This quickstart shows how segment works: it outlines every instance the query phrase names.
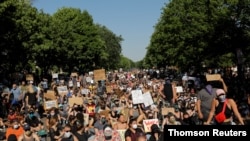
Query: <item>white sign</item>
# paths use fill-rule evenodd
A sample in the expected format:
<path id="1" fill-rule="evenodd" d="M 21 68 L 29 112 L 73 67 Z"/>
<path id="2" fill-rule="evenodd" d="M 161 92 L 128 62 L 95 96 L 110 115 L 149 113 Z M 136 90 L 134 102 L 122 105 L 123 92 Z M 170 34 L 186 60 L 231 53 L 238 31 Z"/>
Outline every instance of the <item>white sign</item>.
<path id="1" fill-rule="evenodd" d="M 178 93 L 182 93 L 183 91 L 183 87 L 181 86 L 176 86 L 178 87 L 174 87 L 176 88 L 176 92 Z"/>
<path id="2" fill-rule="evenodd" d="M 58 73 L 54 73 L 53 75 L 52 73 L 52 78 L 54 79 L 58 78 Z"/>
<path id="3" fill-rule="evenodd" d="M 132 92 L 131 90 L 132 96 L 133 104 L 137 104 L 144 103 L 143 100 L 143 95 L 141 90 L 133 90 Z"/>
<path id="4" fill-rule="evenodd" d="M 78 89 L 80 86 L 80 82 L 78 80 L 77 85 Z"/>
<path id="5" fill-rule="evenodd" d="M 67 86 L 58 86 L 57 89 L 59 94 L 67 94 L 68 92 Z"/>
<path id="6" fill-rule="evenodd" d="M 50 101 L 45 101 L 45 104 L 44 102 L 45 105 L 44 104 L 46 111 L 48 109 L 51 109 L 53 107 L 57 108 L 58 107 L 58 103 L 57 100 L 52 100 Z"/>
<path id="7" fill-rule="evenodd" d="M 144 106 L 147 107 L 153 104 L 154 103 L 151 95 L 150 92 L 147 92 L 143 94 L 143 98 Z"/>
<path id="8" fill-rule="evenodd" d="M 73 81 L 71 79 L 69 82 L 69 87 L 73 87 Z"/>

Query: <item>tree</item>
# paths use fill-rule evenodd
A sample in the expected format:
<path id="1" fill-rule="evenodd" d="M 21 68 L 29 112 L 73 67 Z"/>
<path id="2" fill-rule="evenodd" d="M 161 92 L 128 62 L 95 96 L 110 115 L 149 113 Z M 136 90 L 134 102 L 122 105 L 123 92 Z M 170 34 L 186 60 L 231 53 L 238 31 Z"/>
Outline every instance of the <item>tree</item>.
<path id="1" fill-rule="evenodd" d="M 56 64 L 63 68 L 65 68 L 69 71 L 72 71 L 74 67 L 78 67 L 81 70 L 85 70 L 90 69 L 97 68 L 101 67 L 101 61 L 105 56 L 104 47 L 104 43 L 99 35 L 97 27 L 94 25 L 93 20 L 91 16 L 87 11 L 81 11 L 80 9 L 70 8 L 61 8 L 52 16 L 51 27 L 51 37 L 53 41 L 52 49 L 56 51 L 54 55 L 54 59 L 56 60 Z"/>
<path id="2" fill-rule="evenodd" d="M 248 49 L 249 35 L 249 18 L 244 18 L 249 16 L 249 6 L 249 0 L 245 1 L 235 0 L 222 1 L 212 0 L 201 1 L 189 0 L 173 0 L 163 8 L 163 12 L 158 22 L 155 27 L 155 30 L 151 38 L 150 45 L 148 46 L 146 55 L 144 59 L 146 65 L 165 67 L 165 65 L 174 65 L 185 70 L 191 66 L 195 66 L 199 68 L 201 66 L 201 62 L 205 62 L 209 66 L 221 66 L 232 65 L 232 62 L 235 62 L 235 48 L 239 48 L 236 46 L 247 47 L 244 49 Z M 244 23 L 244 26 L 238 26 L 239 21 Z M 238 16 L 234 16 L 234 13 L 237 13 Z"/>
<path id="3" fill-rule="evenodd" d="M 119 64 L 120 61 L 122 48 L 121 47 L 121 43 L 123 40 L 121 36 L 118 36 L 116 35 L 110 30 L 106 27 L 101 25 L 97 24 L 98 30 L 99 28 L 99 33 L 102 39 L 105 44 L 105 48 L 104 46 L 105 51 L 104 51 L 106 55 L 104 59 L 101 60 L 102 63 L 101 63 L 103 67 L 109 70 L 110 69 L 116 69 Z"/>

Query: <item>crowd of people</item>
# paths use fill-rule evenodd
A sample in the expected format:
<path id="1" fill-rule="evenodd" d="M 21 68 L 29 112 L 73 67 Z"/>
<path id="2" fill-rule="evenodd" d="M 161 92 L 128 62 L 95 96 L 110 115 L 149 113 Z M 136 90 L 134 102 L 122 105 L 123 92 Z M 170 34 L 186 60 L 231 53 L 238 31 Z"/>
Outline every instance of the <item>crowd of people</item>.
<path id="1" fill-rule="evenodd" d="M 32 80 L 17 82 L 13 83 L 11 89 L 5 88 L 1 94 L 0 137 L 2 140 L 13 141 L 17 140 L 20 141 L 44 141 L 48 140 L 53 141 L 163 141 L 164 135 L 163 134 L 164 126 L 171 125 L 245 125 L 244 120 L 238 109 L 238 106 L 235 100 L 227 97 L 228 89 L 222 78 L 217 81 L 221 83 L 221 87 L 213 86 L 211 83 L 207 82 L 202 86 L 200 81 L 195 81 L 191 86 L 186 76 L 176 80 L 174 74 L 161 77 L 152 77 L 152 75 L 139 70 L 138 72 L 107 72 L 105 80 L 95 81 L 94 74 L 75 75 L 70 77 L 68 81 L 55 78 L 50 83 L 46 77 L 37 84 Z M 224 109 L 225 119 L 219 120 L 215 117 Z M 54 98 L 48 99 L 48 91 L 54 91 Z M 67 91 L 63 93 L 58 91 L 58 87 L 66 87 Z M 46 104 L 49 101 L 56 101 L 56 104 L 52 105 Z"/>

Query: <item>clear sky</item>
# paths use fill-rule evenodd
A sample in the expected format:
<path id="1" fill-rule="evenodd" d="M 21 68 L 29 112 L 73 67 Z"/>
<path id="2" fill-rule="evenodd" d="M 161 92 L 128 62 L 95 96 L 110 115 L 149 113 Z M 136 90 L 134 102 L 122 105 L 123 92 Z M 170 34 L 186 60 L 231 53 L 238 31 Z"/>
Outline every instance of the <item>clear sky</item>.
<path id="1" fill-rule="evenodd" d="M 33 0 L 33 6 L 40 10 L 42 9 L 45 12 L 51 14 L 55 13 L 59 8 L 66 7 L 81 8 L 79 9 L 86 10 L 91 15 L 95 23 L 105 26 L 118 36 L 121 35 L 124 40 L 121 45 L 122 45 L 122 54 L 127 57 L 134 61 L 139 61 L 143 59 L 146 53 L 146 48 L 150 42 L 151 35 L 154 31 L 154 27 L 158 21 L 162 12 L 162 9 L 169 0 Z"/>

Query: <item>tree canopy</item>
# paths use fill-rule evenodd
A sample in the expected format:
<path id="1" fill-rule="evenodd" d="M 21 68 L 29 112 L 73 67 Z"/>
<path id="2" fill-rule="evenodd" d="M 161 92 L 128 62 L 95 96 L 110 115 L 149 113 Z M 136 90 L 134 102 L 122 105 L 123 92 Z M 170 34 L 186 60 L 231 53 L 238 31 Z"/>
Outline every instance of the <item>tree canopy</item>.
<path id="1" fill-rule="evenodd" d="M 215 66 L 220 67 L 224 67 L 231 66 L 238 63 L 236 54 L 237 50 L 241 50 L 244 54 L 245 61 L 249 61 L 248 57 L 250 38 L 249 34 L 250 28 L 249 24 L 250 20 L 249 16 L 250 4 L 250 0 L 228 0 L 224 1 L 216 0 L 206 0 L 202 1 L 192 0 L 173 0 L 163 6 L 161 17 L 155 26 L 155 30 L 151 37 L 150 44 L 147 48 L 147 52 L 145 57 L 142 62 L 144 66 L 153 66 L 164 67 L 168 65 L 178 66 L 182 69 L 186 69 L 192 66 L 201 67 L 202 63 L 204 63 L 208 66 L 213 67 Z"/>

